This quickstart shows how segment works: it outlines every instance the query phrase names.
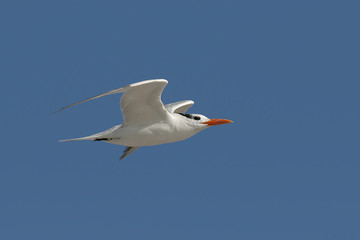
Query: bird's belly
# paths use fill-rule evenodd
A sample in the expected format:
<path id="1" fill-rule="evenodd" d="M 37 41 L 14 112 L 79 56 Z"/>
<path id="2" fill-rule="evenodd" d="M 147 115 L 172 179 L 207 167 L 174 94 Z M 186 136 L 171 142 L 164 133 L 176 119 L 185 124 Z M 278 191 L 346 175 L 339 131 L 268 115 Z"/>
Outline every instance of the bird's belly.
<path id="1" fill-rule="evenodd" d="M 169 125 L 165 124 L 158 124 L 145 127 L 124 127 L 120 129 L 119 133 L 119 137 L 113 138 L 110 143 L 128 146 L 149 146 L 162 144 L 166 143 L 170 143 L 183 140 L 188 138 L 194 135 L 195 133 L 188 131 L 180 131 L 173 127 Z"/>

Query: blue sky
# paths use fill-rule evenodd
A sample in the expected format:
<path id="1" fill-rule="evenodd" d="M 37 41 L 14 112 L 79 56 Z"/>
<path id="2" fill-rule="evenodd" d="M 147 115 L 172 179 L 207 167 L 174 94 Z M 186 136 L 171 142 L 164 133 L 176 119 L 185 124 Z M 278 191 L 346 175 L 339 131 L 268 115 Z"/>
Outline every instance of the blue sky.
<path id="1" fill-rule="evenodd" d="M 359 2 L 353 1 L 141 1 L 1 1 L 0 6 L 1 34 L 0 57 L 2 89 L 1 104 L 0 218 L 0 239 L 281 239 L 359 239 L 360 210 L 359 93 Z M 118 162 L 123 147 L 99 142 L 57 143 L 59 139 L 83 136 L 101 131 L 121 122 L 118 94 L 80 105 L 53 115 L 49 114 L 64 106 L 94 95 L 135 82 L 154 78 L 165 78 L 170 81 L 162 96 L 164 104 L 190 98 L 196 102 L 189 112 L 200 113 L 212 118 L 229 118 L 235 123 L 210 128 L 185 141 L 140 149 Z"/>

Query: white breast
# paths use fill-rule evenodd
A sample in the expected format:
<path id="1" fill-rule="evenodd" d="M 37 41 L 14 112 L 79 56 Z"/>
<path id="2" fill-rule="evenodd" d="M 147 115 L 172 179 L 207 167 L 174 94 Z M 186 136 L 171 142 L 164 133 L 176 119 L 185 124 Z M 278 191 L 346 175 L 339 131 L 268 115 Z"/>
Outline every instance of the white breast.
<path id="1" fill-rule="evenodd" d="M 180 124 L 176 121 L 162 121 L 164 122 L 157 123 L 147 126 L 123 126 L 117 129 L 111 135 L 112 139 L 110 143 L 128 146 L 149 146 L 162 144 L 166 143 L 170 143 L 183 140 L 188 138 L 194 135 L 197 131 L 183 124 Z"/>

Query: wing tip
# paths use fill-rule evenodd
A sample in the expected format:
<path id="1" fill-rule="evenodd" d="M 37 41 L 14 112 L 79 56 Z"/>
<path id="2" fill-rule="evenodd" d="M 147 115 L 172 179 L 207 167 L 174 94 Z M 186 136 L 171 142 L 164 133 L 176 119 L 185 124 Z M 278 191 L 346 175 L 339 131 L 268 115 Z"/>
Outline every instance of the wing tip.
<path id="1" fill-rule="evenodd" d="M 124 159 L 125 157 L 133 152 L 139 148 L 141 146 L 137 147 L 125 146 L 126 147 L 123 152 L 123 153 L 119 159 L 120 160 Z"/>

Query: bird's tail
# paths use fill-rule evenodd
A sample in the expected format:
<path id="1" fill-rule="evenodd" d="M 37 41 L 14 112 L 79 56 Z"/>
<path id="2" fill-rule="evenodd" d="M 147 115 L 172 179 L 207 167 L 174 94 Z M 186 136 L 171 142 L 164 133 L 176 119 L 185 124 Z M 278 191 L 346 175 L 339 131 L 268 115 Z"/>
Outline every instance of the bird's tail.
<path id="1" fill-rule="evenodd" d="M 88 140 L 92 140 L 94 141 L 100 138 L 104 138 L 104 134 L 101 132 L 99 133 L 98 133 L 88 136 L 84 137 L 76 138 L 69 139 L 59 140 L 59 142 L 64 142 L 75 141 Z"/>
<path id="2" fill-rule="evenodd" d="M 94 134 L 89 136 L 77 138 L 68 139 L 60 140 L 58 141 L 61 142 L 77 141 L 84 140 L 101 141 L 108 140 L 106 139 L 112 138 L 112 133 L 122 126 L 123 125 L 117 125 L 105 131 Z"/>
<path id="3" fill-rule="evenodd" d="M 59 142 L 66 142 L 73 141 L 88 140 L 95 140 L 96 138 L 97 137 L 89 136 L 87 137 L 75 138 L 71 139 L 67 139 L 59 140 Z"/>

